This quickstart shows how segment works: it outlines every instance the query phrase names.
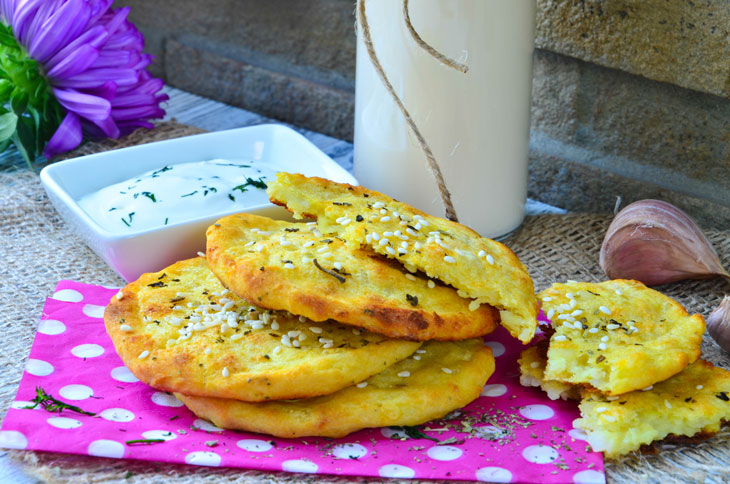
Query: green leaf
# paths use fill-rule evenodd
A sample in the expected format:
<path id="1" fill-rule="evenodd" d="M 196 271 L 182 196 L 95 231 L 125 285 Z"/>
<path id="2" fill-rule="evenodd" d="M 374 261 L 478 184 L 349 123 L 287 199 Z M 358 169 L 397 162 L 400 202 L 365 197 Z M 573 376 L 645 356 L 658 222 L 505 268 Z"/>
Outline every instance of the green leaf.
<path id="1" fill-rule="evenodd" d="M 9 47 L 17 47 L 17 42 L 13 35 L 5 30 L 6 29 L 2 29 L 2 31 L 0 31 L 0 43 Z"/>
<path id="2" fill-rule="evenodd" d="M 15 133 L 18 120 L 18 116 L 14 113 L 8 113 L 0 115 L 0 142 L 4 142 L 12 137 L 13 133 Z"/>
<path id="3" fill-rule="evenodd" d="M 0 79 L 0 104 L 4 105 L 9 101 L 11 92 L 12 92 L 14 86 L 9 80 L 5 79 Z"/>
<path id="4" fill-rule="evenodd" d="M 35 159 L 36 152 L 35 149 L 36 144 L 35 140 L 34 123 L 30 118 L 24 117 L 20 117 L 17 124 L 17 130 L 12 139 L 15 144 L 25 159 L 30 169 L 32 169 L 32 163 Z"/>
<path id="5" fill-rule="evenodd" d="M 16 87 L 13 90 L 10 97 L 10 101 L 12 109 L 18 116 L 22 116 L 26 109 L 28 104 L 29 98 L 28 94 Z"/>

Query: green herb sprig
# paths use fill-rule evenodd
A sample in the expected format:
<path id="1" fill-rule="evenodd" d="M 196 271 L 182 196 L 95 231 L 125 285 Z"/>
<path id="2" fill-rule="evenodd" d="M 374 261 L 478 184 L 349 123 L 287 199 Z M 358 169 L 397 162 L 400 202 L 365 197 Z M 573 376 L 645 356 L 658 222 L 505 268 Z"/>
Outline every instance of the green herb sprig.
<path id="1" fill-rule="evenodd" d="M 54 413 L 60 413 L 64 410 L 67 410 L 81 414 L 91 416 L 95 416 L 95 413 L 85 411 L 80 408 L 57 399 L 48 393 L 41 387 L 36 387 L 36 396 L 32 401 L 34 405 L 23 407 L 23 409 L 33 409 L 40 405 L 45 410 Z"/>

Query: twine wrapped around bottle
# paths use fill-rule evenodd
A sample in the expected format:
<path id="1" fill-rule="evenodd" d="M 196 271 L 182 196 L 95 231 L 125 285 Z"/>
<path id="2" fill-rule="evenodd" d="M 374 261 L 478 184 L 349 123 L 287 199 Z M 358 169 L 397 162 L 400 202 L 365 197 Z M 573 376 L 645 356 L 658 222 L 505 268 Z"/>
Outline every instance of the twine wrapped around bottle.
<path id="1" fill-rule="evenodd" d="M 407 123 L 417 140 L 427 159 L 427 167 L 434 178 L 445 209 L 445 216 L 450 220 L 458 222 L 458 218 L 451 199 L 451 194 L 447 187 L 440 168 L 430 147 L 407 109 L 390 82 L 375 52 L 366 13 L 366 0 L 358 0 L 357 13 L 357 20 L 362 33 L 362 38 L 371 62 L 374 68 L 386 89 L 403 115 Z M 409 0 L 403 0 L 403 17 L 407 30 L 417 45 L 443 64 L 465 74 L 469 71 L 467 66 L 443 55 L 423 40 L 412 25 L 409 12 Z"/>

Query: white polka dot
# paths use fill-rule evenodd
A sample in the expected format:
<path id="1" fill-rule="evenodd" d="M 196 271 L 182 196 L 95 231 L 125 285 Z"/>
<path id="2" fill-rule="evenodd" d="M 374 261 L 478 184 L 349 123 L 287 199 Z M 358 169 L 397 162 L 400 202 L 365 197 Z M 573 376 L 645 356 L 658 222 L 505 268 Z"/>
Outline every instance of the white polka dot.
<path id="1" fill-rule="evenodd" d="M 368 454 L 368 449 L 363 446 L 359 444 L 353 443 L 345 443 L 336 445 L 332 449 L 332 453 L 335 458 L 342 459 L 358 459 Z"/>
<path id="2" fill-rule="evenodd" d="M 380 431 L 383 436 L 388 439 L 397 439 L 408 438 L 408 437 L 404 430 L 400 429 L 395 429 L 387 427 L 383 427 Z"/>
<path id="3" fill-rule="evenodd" d="M 482 396 L 493 397 L 498 397 L 503 395 L 507 393 L 507 387 L 502 384 L 489 384 L 484 387 L 481 393 Z"/>
<path id="4" fill-rule="evenodd" d="M 221 457 L 217 454 L 213 452 L 207 451 L 199 451 L 195 452 L 191 452 L 185 456 L 185 462 L 188 464 L 206 466 L 219 466 L 221 462 Z"/>
<path id="5" fill-rule="evenodd" d="M 71 302 L 79 302 L 83 300 L 83 295 L 79 292 L 75 290 L 69 289 L 63 289 L 55 292 L 52 298 L 60 301 Z"/>
<path id="6" fill-rule="evenodd" d="M 117 367 L 111 370 L 110 374 L 112 378 L 118 381 L 128 383 L 138 382 L 139 381 L 126 366 L 120 366 L 122 367 Z"/>
<path id="7" fill-rule="evenodd" d="M 427 454 L 431 459 L 442 461 L 448 461 L 455 460 L 462 456 L 463 452 L 458 447 L 445 445 L 435 446 L 428 449 Z"/>
<path id="8" fill-rule="evenodd" d="M 477 480 L 485 482 L 496 483 L 507 483 L 511 482 L 512 478 L 512 473 L 508 470 L 503 468 L 497 467 L 485 467 L 477 470 L 475 476 Z"/>
<path id="9" fill-rule="evenodd" d="M 67 385 L 61 388 L 59 391 L 60 396 L 67 399 L 72 400 L 83 400 L 88 398 L 94 395 L 93 390 L 89 387 L 85 385 L 75 384 Z"/>
<path id="10" fill-rule="evenodd" d="M 11 403 L 11 408 L 18 409 L 22 409 L 26 410 L 28 409 L 24 407 L 29 407 L 35 405 L 35 402 L 25 401 L 15 401 Z M 37 410 L 43 408 L 39 405 L 37 405 L 32 409 Z"/>
<path id="11" fill-rule="evenodd" d="M 8 430 L 0 430 L 0 448 L 11 449 L 24 449 L 27 447 L 28 443 L 27 439 L 24 434 L 18 431 Z"/>
<path id="12" fill-rule="evenodd" d="M 494 357 L 498 357 L 504 354 L 505 352 L 505 348 L 503 344 L 499 342 L 493 341 L 488 341 L 484 343 L 484 344 L 492 349 L 493 355 Z"/>
<path id="13" fill-rule="evenodd" d="M 475 428 L 475 432 L 478 437 L 483 439 L 492 441 L 500 438 L 505 435 L 505 431 L 497 427 L 489 425 L 490 426 L 486 426 Z"/>
<path id="14" fill-rule="evenodd" d="M 413 478 L 415 475 L 415 471 L 408 467 L 396 464 L 389 464 L 383 466 L 379 468 L 378 472 L 381 477 L 392 478 Z"/>
<path id="15" fill-rule="evenodd" d="M 576 484 L 605 484 L 606 480 L 604 474 L 598 471 L 590 469 L 591 470 L 587 470 L 581 471 L 573 475 L 573 482 Z"/>
<path id="16" fill-rule="evenodd" d="M 527 418 L 531 420 L 546 420 L 554 416 L 554 412 L 551 408 L 546 405 L 538 404 L 534 404 L 523 407 L 519 410 L 522 415 Z"/>
<path id="17" fill-rule="evenodd" d="M 92 456 L 115 458 L 123 458 L 125 451 L 124 445 L 116 441 L 101 439 L 100 440 L 96 440 L 90 443 L 87 449 L 87 453 Z"/>
<path id="18" fill-rule="evenodd" d="M 87 316 L 93 318 L 103 318 L 104 314 L 105 306 L 95 305 L 91 304 L 87 304 L 83 306 L 82 312 Z"/>
<path id="19" fill-rule="evenodd" d="M 39 376 L 45 376 L 49 375 L 54 372 L 54 367 L 49 363 L 45 361 L 36 359 L 28 359 L 26 366 L 26 372 L 32 375 Z"/>
<path id="20" fill-rule="evenodd" d="M 237 441 L 236 445 L 242 449 L 251 452 L 265 452 L 271 449 L 273 447 L 269 442 L 257 439 L 245 439 Z"/>
<path id="21" fill-rule="evenodd" d="M 586 432 L 582 429 L 573 429 L 569 431 L 569 435 L 574 439 L 587 441 L 587 436 Z"/>
<path id="22" fill-rule="evenodd" d="M 65 417 L 53 417 L 46 419 L 47 423 L 54 427 L 61 429 L 70 429 L 79 427 L 83 424 L 78 420 L 74 419 Z"/>
<path id="23" fill-rule="evenodd" d="M 133 420 L 135 416 L 131 411 L 121 408 L 112 408 L 104 410 L 99 414 L 103 419 L 114 422 L 129 422 Z"/>
<path id="24" fill-rule="evenodd" d="M 197 428 L 205 431 L 214 432 L 219 432 L 225 430 L 218 427 L 213 424 L 212 423 L 202 419 L 197 419 L 193 422 L 193 426 Z"/>
<path id="25" fill-rule="evenodd" d="M 283 471 L 291 472 L 304 473 L 316 473 L 318 470 L 318 466 L 314 463 L 310 461 L 301 459 L 297 459 L 295 460 L 289 460 L 282 462 L 281 466 Z"/>
<path id="26" fill-rule="evenodd" d="M 170 407 L 180 407 L 184 404 L 180 401 L 173 395 L 162 392 L 156 392 L 152 394 L 151 399 L 154 403 L 161 406 Z"/>
<path id="27" fill-rule="evenodd" d="M 168 430 L 149 430 L 151 431 L 146 431 L 141 434 L 144 439 L 161 439 L 166 441 L 175 439 L 178 435 L 173 432 Z"/>
<path id="28" fill-rule="evenodd" d="M 57 335 L 62 333 L 66 331 L 66 327 L 64 323 L 60 321 L 56 320 L 41 320 L 38 327 L 37 332 L 47 335 Z"/>
<path id="29" fill-rule="evenodd" d="M 558 451 L 557 451 L 551 447 L 542 445 L 534 445 L 527 447 L 523 450 L 522 455 L 528 462 L 539 464 L 543 464 L 550 463 L 558 459 L 559 455 Z"/>
<path id="30" fill-rule="evenodd" d="M 91 358 L 101 356 L 104 352 L 104 348 L 97 344 L 82 344 L 72 348 L 71 353 L 75 356 L 79 358 Z"/>

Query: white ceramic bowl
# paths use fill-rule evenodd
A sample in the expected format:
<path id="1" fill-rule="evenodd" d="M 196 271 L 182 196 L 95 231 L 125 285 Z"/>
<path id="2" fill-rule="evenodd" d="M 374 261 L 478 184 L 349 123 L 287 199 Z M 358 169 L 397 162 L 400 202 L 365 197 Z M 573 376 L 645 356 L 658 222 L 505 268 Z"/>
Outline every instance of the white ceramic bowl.
<path id="1" fill-rule="evenodd" d="M 273 124 L 255 126 L 203 134 L 152 143 L 80 157 L 52 164 L 44 168 L 40 175 L 41 181 L 52 203 L 64 219 L 75 228 L 86 244 L 123 278 L 128 281 L 137 279 L 142 273 L 157 271 L 176 261 L 195 256 L 196 252 L 205 250 L 205 232 L 208 226 L 221 217 L 242 210 L 238 209 L 214 213 L 192 220 L 129 233 L 113 233 L 101 227 L 77 204 L 80 198 L 101 188 L 168 165 L 215 159 L 247 159 L 255 161 L 257 165 L 268 164 L 272 169 L 328 178 L 335 181 L 356 184 L 354 177 L 327 156 L 303 136 L 288 127 Z M 247 207 L 245 211 L 274 218 L 288 218 L 288 214 L 283 208 L 267 204 Z"/>

